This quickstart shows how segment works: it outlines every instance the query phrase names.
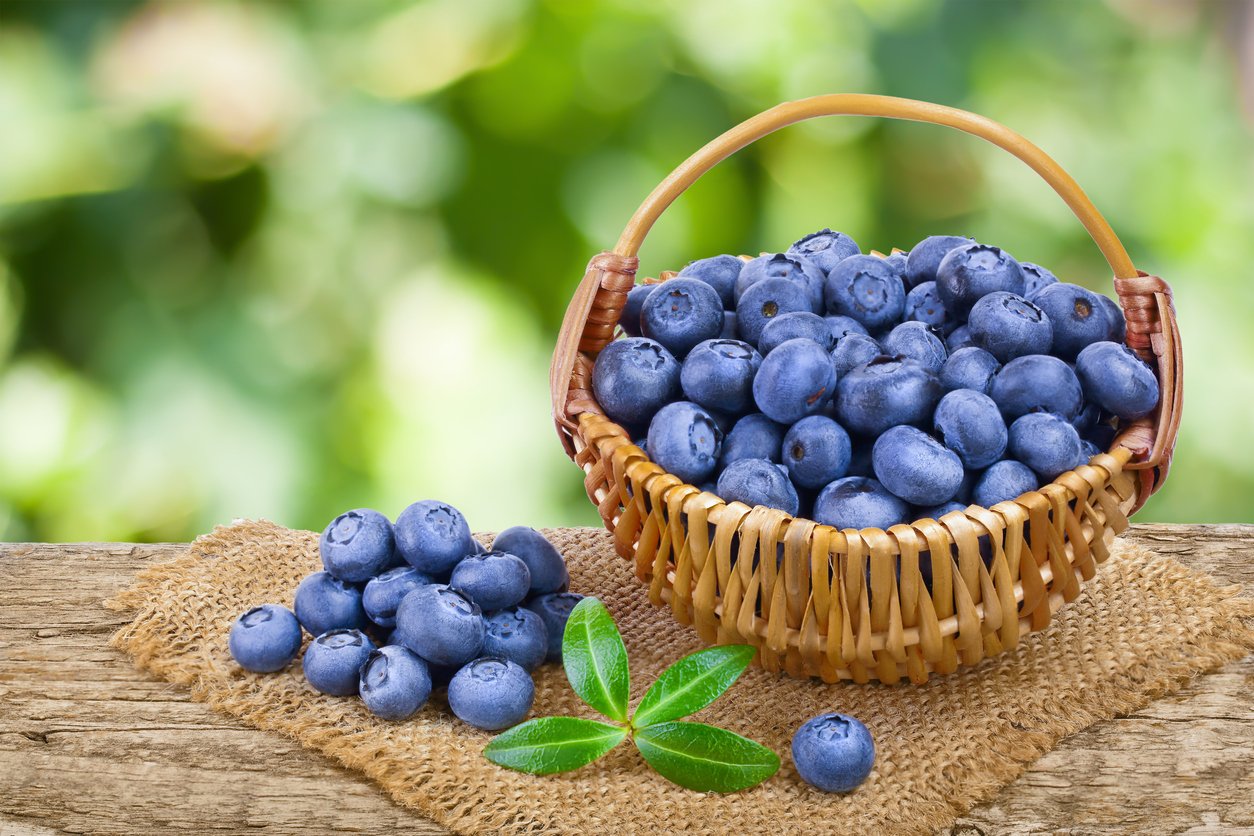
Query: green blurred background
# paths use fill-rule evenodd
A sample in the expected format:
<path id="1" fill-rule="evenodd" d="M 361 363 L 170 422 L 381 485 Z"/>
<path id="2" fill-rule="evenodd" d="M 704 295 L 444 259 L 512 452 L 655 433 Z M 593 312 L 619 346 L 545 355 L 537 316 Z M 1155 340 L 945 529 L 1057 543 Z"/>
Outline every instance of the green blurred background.
<path id="1" fill-rule="evenodd" d="M 438 497 L 463 507 L 475 527 L 598 523 L 548 418 L 546 371 L 556 326 L 589 256 L 613 243 L 637 202 L 678 162 L 718 132 L 779 101 L 825 92 L 874 91 L 967 107 L 1009 124 L 1046 148 L 1087 188 L 1142 268 L 1174 283 L 1189 362 L 1188 408 L 1171 480 L 1140 520 L 1254 521 L 1254 136 L 1254 20 L 1249 2 L 849 2 L 465 0 L 242 3 L 0 0 L 0 529 L 6 539 L 187 539 L 217 523 L 248 515 L 316 529 L 345 507 L 373 506 L 393 515 L 415 498 Z M 800 235 L 829 224 L 882 251 L 939 232 L 971 234 L 1107 293 L 1109 269 L 1059 200 L 1025 168 L 990 146 L 939 128 L 848 118 L 789 128 L 720 166 L 667 213 L 642 251 L 644 275 L 710 254 L 781 249 Z"/>

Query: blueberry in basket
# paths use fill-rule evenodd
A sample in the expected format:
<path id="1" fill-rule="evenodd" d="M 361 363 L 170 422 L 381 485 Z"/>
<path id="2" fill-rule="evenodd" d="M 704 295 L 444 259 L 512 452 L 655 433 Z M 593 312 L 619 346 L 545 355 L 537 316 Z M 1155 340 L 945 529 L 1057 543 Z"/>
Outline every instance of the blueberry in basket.
<path id="1" fill-rule="evenodd" d="M 1109 298 L 1059 279 L 1047 267 L 1019 261 L 1001 248 L 956 235 L 929 236 L 904 253 L 863 253 L 848 235 L 826 229 L 797 240 L 787 251 L 744 260 L 721 255 L 691 263 L 680 278 L 705 282 L 723 307 L 736 309 L 709 341 L 661 343 L 629 337 L 613 341 L 594 359 L 593 392 L 606 415 L 629 431 L 655 463 L 686 482 L 731 501 L 762 505 L 842 528 L 885 527 L 926 517 L 1016 499 L 1108 449 L 1120 426 L 1154 412 L 1160 395 L 1154 370 L 1123 344 L 1123 311 Z"/>

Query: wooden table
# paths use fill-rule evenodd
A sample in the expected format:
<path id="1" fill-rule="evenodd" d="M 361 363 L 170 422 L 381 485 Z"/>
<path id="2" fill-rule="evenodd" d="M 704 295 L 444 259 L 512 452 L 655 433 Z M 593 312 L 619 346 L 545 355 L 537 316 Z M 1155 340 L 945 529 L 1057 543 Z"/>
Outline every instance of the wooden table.
<path id="1" fill-rule="evenodd" d="M 184 545 L 83 544 L 74 545 L 0 545 L 0 801 L 0 833 L 174 833 L 258 830 L 275 833 L 369 832 L 444 832 L 437 825 L 395 805 L 369 781 L 277 735 L 256 731 L 190 700 L 186 691 L 139 673 L 123 655 L 108 646 L 109 636 L 125 619 L 102 608 L 101 601 L 129 584 L 138 569 L 177 556 Z M 1029 833 L 1254 833 L 1254 656 L 1250 656 L 1130 715 L 1099 724 L 1063 742 L 993 800 L 973 810 L 949 831 L 954 834 Z M 1254 525 L 1176 526 L 1138 524 L 1128 536 L 1160 552 L 1254 591 Z"/>

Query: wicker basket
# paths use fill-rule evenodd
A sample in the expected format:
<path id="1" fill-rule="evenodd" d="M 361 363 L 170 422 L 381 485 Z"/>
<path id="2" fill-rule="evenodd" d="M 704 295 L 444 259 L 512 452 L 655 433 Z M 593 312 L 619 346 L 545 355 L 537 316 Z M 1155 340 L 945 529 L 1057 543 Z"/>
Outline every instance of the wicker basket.
<path id="1" fill-rule="evenodd" d="M 1070 176 L 1039 148 L 1004 126 L 965 111 L 910 100 L 870 95 L 826 95 L 779 105 L 724 133 L 680 165 L 643 201 L 613 250 L 593 257 L 568 309 L 557 342 L 550 374 L 554 419 L 567 453 L 584 469 L 587 492 L 614 536 L 618 553 L 633 562 L 655 605 L 669 606 L 680 623 L 693 625 L 705 642 L 755 644 L 759 664 L 769 671 L 833 681 L 925 682 L 931 672 L 943 674 L 1013 648 L 1026 631 L 1040 630 L 1108 555 L 1108 545 L 1167 475 L 1182 407 L 1182 352 L 1170 289 L 1163 280 L 1137 271 L 1109 225 Z M 1155 367 L 1163 394 L 1154 415 L 1122 427 L 1110 450 L 1040 489 L 987 509 L 978 506 L 888 529 L 840 530 L 770 508 L 725 502 L 661 469 L 599 407 L 591 391 L 591 373 L 596 354 L 613 339 L 627 293 L 634 286 L 638 248 L 656 219 L 683 191 L 724 157 L 784 126 L 810 118 L 838 114 L 879 116 L 945 125 L 987 140 L 1023 160 L 1058 192 L 1093 238 L 1114 272 L 1114 285 L 1127 321 L 1127 344 Z M 924 583 L 920 561 L 931 563 L 931 589 Z M 756 560 L 758 552 L 775 557 L 782 542 L 782 559 Z"/>

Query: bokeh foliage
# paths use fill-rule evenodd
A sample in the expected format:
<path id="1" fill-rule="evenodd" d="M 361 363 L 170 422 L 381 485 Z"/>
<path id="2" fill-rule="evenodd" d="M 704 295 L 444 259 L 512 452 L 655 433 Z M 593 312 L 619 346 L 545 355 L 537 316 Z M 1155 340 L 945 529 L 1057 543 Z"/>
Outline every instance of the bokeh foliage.
<path id="1" fill-rule="evenodd" d="M 395 515 L 409 500 L 436 495 L 462 507 L 477 527 L 597 523 L 552 430 L 546 394 L 547 356 L 568 297 L 590 255 L 611 245 L 636 204 L 673 165 L 726 127 L 782 100 L 823 92 L 868 91 L 924 98 L 985 112 L 1035 139 L 1068 167 L 1107 214 L 1140 266 L 1176 286 L 1189 363 L 1188 407 L 1171 483 L 1142 513 L 1141 520 L 1254 521 L 1254 331 L 1254 149 L 1239 67 L 1252 65 L 1228 33 L 1251 24 L 1246 4 L 865 0 L 861 2 L 466 0 L 240 3 L 0 0 L 0 527 L 7 538 L 78 539 L 184 538 L 240 515 L 318 529 L 340 509 L 368 505 Z M 1108 293 L 1108 268 L 1062 204 L 1028 171 L 992 148 L 937 128 L 852 118 L 794 127 L 725 162 L 670 210 L 641 253 L 646 274 L 713 253 L 781 249 L 801 234 L 829 224 L 883 250 L 938 232 L 969 233 Z"/>

